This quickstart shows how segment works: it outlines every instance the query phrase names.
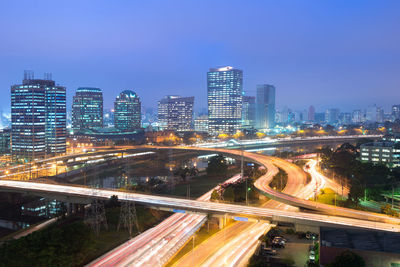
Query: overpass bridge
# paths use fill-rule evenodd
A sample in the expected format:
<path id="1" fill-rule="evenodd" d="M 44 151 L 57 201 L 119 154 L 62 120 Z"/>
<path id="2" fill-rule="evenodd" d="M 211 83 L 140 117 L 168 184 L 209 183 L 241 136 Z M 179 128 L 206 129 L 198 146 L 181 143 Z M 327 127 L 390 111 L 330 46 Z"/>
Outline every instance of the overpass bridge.
<path id="1" fill-rule="evenodd" d="M 384 229 L 390 229 L 394 225 L 395 232 L 400 223 L 400 219 L 395 218 L 380 214 L 349 209 L 313 202 L 279 192 L 272 189 L 268 185 L 261 182 L 266 179 L 259 179 L 255 184 L 258 190 L 263 194 L 273 199 L 286 204 L 334 216 L 334 223 L 342 221 L 341 225 L 357 227 L 357 223 L 361 227 L 365 223 L 369 228 L 378 223 L 388 224 Z M 152 153 L 164 150 L 174 150 L 195 151 L 201 153 L 218 153 L 237 158 L 242 156 L 249 161 L 255 162 L 267 168 L 271 168 L 271 158 L 265 155 L 227 149 L 215 148 L 185 147 L 166 147 L 144 146 L 127 146 L 85 154 L 62 156 L 55 160 L 60 160 L 90 162 L 94 163 Z M 189 200 L 169 198 L 163 202 L 157 204 L 154 200 L 160 198 L 157 196 L 147 196 L 143 194 L 136 194 L 124 201 L 134 201 L 155 207 L 166 208 L 176 212 L 186 211 L 191 212 L 239 215 L 243 213 L 248 218 L 253 218 L 271 220 L 294 220 L 298 222 L 303 220 L 305 223 L 312 224 L 314 216 L 327 216 L 317 214 L 305 213 L 299 218 L 291 214 L 284 214 L 283 217 L 279 215 L 280 210 L 273 213 L 263 214 L 260 209 L 254 214 L 251 212 L 253 207 L 248 207 L 237 205 L 232 205 L 237 208 L 230 211 L 231 206 L 227 204 L 213 203 L 208 205 L 228 205 L 219 209 L 215 206 L 211 209 L 202 209 L 198 202 L 185 203 Z M 12 181 L 0 180 L 0 190 L 9 192 L 32 193 L 46 197 L 52 197 L 65 202 L 76 203 L 90 203 L 92 198 L 107 198 L 112 195 L 110 192 L 119 196 L 121 200 L 125 200 L 122 195 L 127 194 L 120 191 L 92 189 L 81 187 L 81 192 L 79 187 L 75 186 L 57 185 L 52 184 L 36 183 Z M 329 216 L 327 217 L 315 217 L 314 224 L 323 224 L 327 218 L 333 218 Z M 357 219 L 352 223 L 345 223 L 349 219 Z M 101 196 L 101 192 L 106 192 L 105 196 Z M 51 162 L 52 159 L 48 159 L 44 162 Z M 245 212 L 240 211 L 239 207 L 243 208 Z M 341 217 L 347 217 L 340 220 L 337 220 Z M 4 175 L 0 178 L 5 178 Z"/>
<path id="2" fill-rule="evenodd" d="M 264 220 L 274 222 L 282 222 L 314 226 L 323 226 L 353 228 L 358 228 L 394 232 L 400 232 L 400 225 L 373 221 L 326 215 L 292 211 L 288 211 L 256 207 L 240 205 L 210 202 L 195 200 L 183 199 L 172 197 L 150 195 L 105 189 L 96 189 L 84 187 L 67 185 L 51 184 L 32 182 L 5 180 L 0 180 L 0 190 L 4 190 L 8 192 L 29 193 L 40 195 L 44 195 L 58 199 L 68 200 L 69 202 L 82 203 L 83 199 L 87 203 L 94 199 L 106 200 L 115 194 L 120 201 L 130 201 L 156 208 L 159 208 L 173 212 L 180 213 L 199 213 L 204 214 L 227 215 L 239 217 L 244 221 L 251 220 Z"/>
<path id="3" fill-rule="evenodd" d="M 382 137 L 382 135 L 345 135 L 341 136 L 324 136 L 302 137 L 289 137 L 273 139 L 272 138 L 268 138 L 252 140 L 244 140 L 238 141 L 234 139 L 229 140 L 225 141 L 202 143 L 195 145 L 199 147 L 210 148 L 223 148 L 240 149 L 244 147 L 247 150 L 260 148 L 283 147 L 287 146 L 304 145 L 309 145 L 322 143 L 327 144 L 338 143 L 353 142 L 358 140 L 367 139 L 372 139 L 374 140 Z"/>

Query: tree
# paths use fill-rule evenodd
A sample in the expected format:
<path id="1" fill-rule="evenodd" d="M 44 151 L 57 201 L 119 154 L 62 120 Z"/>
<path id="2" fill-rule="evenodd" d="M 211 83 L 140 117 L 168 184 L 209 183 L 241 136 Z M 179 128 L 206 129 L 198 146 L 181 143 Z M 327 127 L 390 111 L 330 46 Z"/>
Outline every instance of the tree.
<path id="1" fill-rule="evenodd" d="M 363 258 L 357 254 L 349 250 L 347 250 L 336 256 L 333 262 L 328 265 L 330 267 L 364 267 L 366 266 L 365 262 Z"/>
<path id="2" fill-rule="evenodd" d="M 227 187 L 224 191 L 223 196 L 224 201 L 233 202 L 234 202 L 235 198 L 234 188 L 231 186 Z"/>
<path id="3" fill-rule="evenodd" d="M 221 197 L 217 190 L 215 188 L 212 192 L 210 199 L 213 200 L 220 200 L 221 198 Z"/>
<path id="4" fill-rule="evenodd" d="M 214 175 L 221 175 L 225 176 L 227 175 L 228 165 L 225 158 L 221 155 L 216 155 L 218 156 L 211 157 L 208 163 L 208 165 L 206 169 L 207 173 L 207 175 L 211 176 Z"/>
<path id="5" fill-rule="evenodd" d="M 398 217 L 398 215 L 399 215 L 397 211 L 393 209 L 392 208 L 390 204 L 386 204 L 381 207 L 381 212 L 388 215 Z"/>

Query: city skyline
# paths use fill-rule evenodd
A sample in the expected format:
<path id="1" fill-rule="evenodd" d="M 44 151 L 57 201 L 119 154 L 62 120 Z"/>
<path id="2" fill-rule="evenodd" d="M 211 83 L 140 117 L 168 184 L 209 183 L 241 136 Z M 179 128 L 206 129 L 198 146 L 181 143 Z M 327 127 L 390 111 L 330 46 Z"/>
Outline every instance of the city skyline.
<path id="1" fill-rule="evenodd" d="M 111 108 L 115 97 L 123 90 L 133 90 L 140 95 L 144 106 L 155 108 L 157 104 L 152 98 L 153 94 L 166 95 L 171 94 L 184 95 L 188 93 L 196 98 L 196 110 L 206 106 L 206 73 L 208 68 L 229 65 L 243 70 L 243 89 L 247 95 L 255 96 L 256 84 L 268 83 L 277 86 L 277 108 L 287 106 L 296 109 L 302 109 L 314 104 L 317 111 L 335 107 L 349 111 L 356 108 L 365 108 L 374 104 L 389 109 L 394 99 L 400 98 L 398 87 L 400 83 L 397 77 L 399 53 L 397 27 L 399 20 L 397 16 L 398 3 L 385 4 L 368 1 L 325 3 L 318 2 L 287 5 L 271 3 L 254 3 L 243 5 L 239 3 L 213 3 L 213 10 L 207 9 L 207 4 L 183 3 L 179 11 L 172 9 L 169 4 L 133 3 L 124 2 L 114 5 L 81 3 L 58 5 L 46 5 L 42 2 L 35 3 L 35 19 L 31 20 L 33 15 L 24 11 L 33 8 L 33 3 L 25 2 L 26 9 L 21 9 L 17 3 L 7 3 L 2 9 L 1 20 L 3 27 L 1 31 L 4 41 L 0 45 L 3 62 L 12 62 L 6 65 L 0 64 L 0 84 L 4 89 L 20 81 L 22 70 L 34 69 L 38 78 L 45 72 L 52 72 L 56 80 L 67 88 L 67 106 L 70 110 L 72 96 L 78 87 L 97 87 L 102 89 L 105 95 L 105 108 Z M 223 30 L 214 26 L 219 21 L 228 21 L 229 29 Z M 0 106 L 6 111 L 9 107 L 7 90 L 6 95 L 0 102 Z M 52 41 L 47 45 L 42 45 L 40 35 L 45 35 Z M 269 10 L 269 20 L 262 20 L 261 10 Z M 30 37 L 30 45 L 24 44 L 25 36 Z M 76 5 L 73 11 L 77 13 L 74 17 L 68 15 Z M 243 19 L 235 20 L 234 14 L 240 15 Z M 327 17 L 320 16 L 328 11 Z M 356 97 L 357 107 L 353 106 Z M 230 12 L 221 12 L 224 8 Z"/>

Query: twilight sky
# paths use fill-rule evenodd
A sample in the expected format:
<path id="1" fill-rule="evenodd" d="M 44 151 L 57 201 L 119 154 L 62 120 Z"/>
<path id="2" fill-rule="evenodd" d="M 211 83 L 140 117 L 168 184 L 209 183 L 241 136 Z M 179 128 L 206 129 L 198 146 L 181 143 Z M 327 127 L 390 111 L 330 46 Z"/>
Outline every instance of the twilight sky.
<path id="1" fill-rule="evenodd" d="M 256 84 L 267 83 L 276 85 L 277 107 L 287 106 L 294 109 L 303 109 L 312 104 L 319 110 L 331 107 L 338 107 L 345 111 L 376 104 L 387 109 L 393 104 L 400 104 L 400 1 L 336 0 L 276 1 L 168 0 L 160 1 L 106 0 L 32 1 L 6 0 L 0 2 L 0 86 L 1 90 L 0 109 L 7 111 L 10 105 L 10 85 L 20 83 L 25 69 L 34 70 L 36 78 L 42 78 L 44 72 L 51 72 L 56 82 L 67 87 L 69 108 L 76 88 L 82 86 L 100 87 L 105 95 L 105 107 L 111 108 L 117 93 L 130 88 L 137 92 L 145 107 L 155 107 L 158 100 L 168 93 L 195 97 L 196 107 L 206 107 L 206 73 L 210 67 L 230 65 L 244 70 L 244 88 L 248 95 L 254 95 Z"/>

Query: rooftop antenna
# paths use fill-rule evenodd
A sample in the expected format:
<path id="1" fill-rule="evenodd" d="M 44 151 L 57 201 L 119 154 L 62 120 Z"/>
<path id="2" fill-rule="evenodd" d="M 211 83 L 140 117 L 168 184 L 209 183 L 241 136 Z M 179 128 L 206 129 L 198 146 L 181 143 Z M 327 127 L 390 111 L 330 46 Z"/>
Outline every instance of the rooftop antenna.
<path id="1" fill-rule="evenodd" d="M 44 79 L 47 80 L 52 80 L 52 73 L 44 73 Z"/>
<path id="2" fill-rule="evenodd" d="M 25 70 L 24 73 L 24 80 L 33 80 L 34 78 L 34 72 L 31 70 Z"/>

